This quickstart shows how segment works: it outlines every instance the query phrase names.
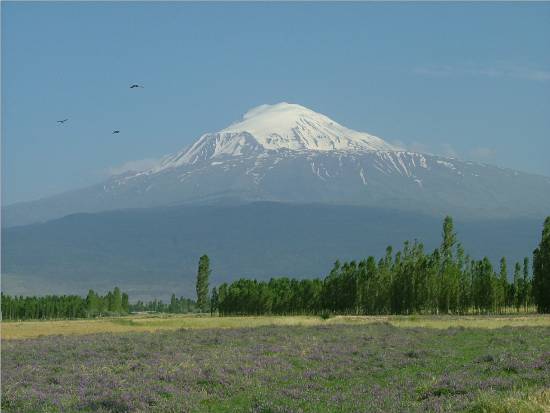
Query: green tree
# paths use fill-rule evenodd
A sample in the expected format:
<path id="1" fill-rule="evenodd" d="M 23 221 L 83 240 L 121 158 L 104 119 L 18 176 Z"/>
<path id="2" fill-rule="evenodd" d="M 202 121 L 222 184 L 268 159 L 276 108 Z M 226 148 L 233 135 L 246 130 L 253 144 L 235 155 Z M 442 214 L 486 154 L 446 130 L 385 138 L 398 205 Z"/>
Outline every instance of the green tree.
<path id="1" fill-rule="evenodd" d="M 522 297 L 522 303 L 524 308 L 526 312 L 531 302 L 531 281 L 529 275 L 529 258 L 525 256 L 523 264 L 523 274 Z"/>
<path id="2" fill-rule="evenodd" d="M 494 309 L 495 298 L 494 287 L 495 284 L 494 279 L 494 272 L 490 260 L 485 256 L 483 260 L 479 261 L 476 266 L 476 276 L 477 280 L 476 293 L 476 306 L 479 311 L 486 313 Z"/>
<path id="3" fill-rule="evenodd" d="M 87 313 L 88 311 L 89 316 L 93 316 L 100 312 L 101 308 L 100 307 L 99 298 L 97 294 L 92 290 L 90 289 L 87 296 L 86 301 Z"/>
<path id="4" fill-rule="evenodd" d="M 218 309 L 218 302 L 219 304 L 218 293 L 216 288 L 215 286 L 212 290 L 211 299 L 211 303 L 210 307 L 211 315 L 213 315 Z"/>
<path id="5" fill-rule="evenodd" d="M 542 237 L 538 247 L 533 251 L 533 297 L 539 313 L 550 313 L 550 216 L 545 219 L 542 233 Z"/>
<path id="6" fill-rule="evenodd" d="M 113 311 L 117 313 L 122 313 L 122 296 L 119 287 L 115 287 L 113 291 L 112 300 L 112 307 L 111 311 Z"/>
<path id="7" fill-rule="evenodd" d="M 178 304 L 177 299 L 174 293 L 171 296 L 170 304 L 168 310 L 171 313 L 176 313 L 178 309 Z"/>
<path id="8" fill-rule="evenodd" d="M 203 312 L 208 311 L 209 276 L 211 272 L 210 267 L 210 261 L 208 255 L 202 255 L 199 260 L 197 278 L 196 285 L 197 301 L 197 305 L 199 309 Z"/>
<path id="9" fill-rule="evenodd" d="M 455 264 L 453 251 L 457 241 L 456 233 L 454 231 L 454 225 L 451 216 L 446 216 L 443 223 L 442 240 L 439 252 L 442 258 L 438 281 L 439 285 L 439 294 L 438 305 L 439 311 L 447 313 L 456 308 L 456 302 L 458 286 L 458 278 L 457 269 Z"/>
<path id="10" fill-rule="evenodd" d="M 519 262 L 516 262 L 514 269 L 513 283 L 514 289 L 513 303 L 515 308 L 518 313 L 522 304 L 522 293 L 523 287 L 522 289 L 521 270 L 521 266 Z"/>
<path id="11" fill-rule="evenodd" d="M 508 277 L 507 271 L 507 267 L 506 258 L 502 257 L 500 261 L 500 268 L 498 284 L 498 300 L 499 312 L 503 311 L 507 305 L 508 287 L 507 277 Z"/>
<path id="12" fill-rule="evenodd" d="M 440 252 L 444 260 L 448 260 L 452 258 L 452 252 L 453 248 L 457 241 L 456 233 L 454 231 L 454 226 L 453 222 L 452 217 L 446 216 L 443 223 L 442 243 L 441 245 Z"/>
<path id="13" fill-rule="evenodd" d="M 114 311 L 114 305 L 113 294 L 110 290 L 104 298 L 104 300 L 106 304 L 106 310 L 112 312 L 110 311 Z"/>
<path id="14" fill-rule="evenodd" d="M 129 313 L 129 297 L 127 293 L 122 293 L 121 300 L 121 304 L 122 312 L 125 313 Z"/>

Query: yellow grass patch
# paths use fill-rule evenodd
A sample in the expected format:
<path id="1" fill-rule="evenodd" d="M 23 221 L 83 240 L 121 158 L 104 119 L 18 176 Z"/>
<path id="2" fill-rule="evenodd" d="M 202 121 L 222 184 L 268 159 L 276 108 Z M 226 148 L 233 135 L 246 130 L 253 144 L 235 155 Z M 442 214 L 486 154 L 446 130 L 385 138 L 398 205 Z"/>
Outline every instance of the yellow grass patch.
<path id="1" fill-rule="evenodd" d="M 202 315 L 135 315 L 125 317 L 79 320 L 41 321 L 5 322 L 1 323 L 1 338 L 7 340 L 33 338 L 45 335 L 77 335 L 109 332 L 114 333 L 142 331 L 173 330 L 183 328 L 195 329 L 208 328 L 235 328 L 283 325 L 310 326 L 324 324 L 367 324 L 375 322 L 387 322 L 395 326 L 404 328 L 419 327 L 442 329 L 453 327 L 478 328 L 486 328 L 490 329 L 508 326 L 527 326 L 550 327 L 550 315 L 494 316 L 337 316 L 326 320 L 313 316 L 279 316 L 213 317 Z"/>
<path id="2" fill-rule="evenodd" d="M 472 407 L 469 411 L 471 413 L 546 413 L 550 412 L 550 389 L 534 389 L 527 391 L 519 391 L 514 394 L 504 397 L 492 394 L 482 394 L 477 402 Z"/>

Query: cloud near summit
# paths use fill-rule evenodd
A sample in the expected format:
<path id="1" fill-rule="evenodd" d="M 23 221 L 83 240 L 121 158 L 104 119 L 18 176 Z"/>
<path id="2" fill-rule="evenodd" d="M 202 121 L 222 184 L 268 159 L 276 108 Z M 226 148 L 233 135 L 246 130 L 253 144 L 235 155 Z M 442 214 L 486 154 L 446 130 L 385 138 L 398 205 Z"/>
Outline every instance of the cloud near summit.
<path id="1" fill-rule="evenodd" d="M 119 165 L 110 167 L 106 169 L 106 173 L 111 176 L 118 175 L 128 172 L 137 172 L 151 168 L 157 164 L 161 160 L 157 158 L 146 158 L 144 159 L 127 161 Z"/>

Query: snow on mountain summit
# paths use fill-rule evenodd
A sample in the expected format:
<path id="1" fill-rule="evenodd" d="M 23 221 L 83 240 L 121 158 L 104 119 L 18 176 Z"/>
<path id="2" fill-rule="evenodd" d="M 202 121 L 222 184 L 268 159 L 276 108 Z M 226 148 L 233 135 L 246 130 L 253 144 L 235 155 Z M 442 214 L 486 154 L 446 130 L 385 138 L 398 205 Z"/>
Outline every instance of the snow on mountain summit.
<path id="1" fill-rule="evenodd" d="M 219 133 L 230 133 L 249 132 L 265 149 L 313 150 L 320 151 L 343 150 L 391 150 L 395 149 L 380 138 L 346 128 L 324 115 L 315 112 L 300 105 L 283 102 L 273 105 L 262 105 L 250 110 L 244 115 L 242 120 L 224 129 Z"/>
<path id="2" fill-rule="evenodd" d="M 280 150 L 306 152 L 311 151 L 337 151 L 354 152 L 377 151 L 393 151 L 398 149 L 378 137 L 365 133 L 352 130 L 341 125 L 322 114 L 313 111 L 301 105 L 282 102 L 274 105 L 265 104 L 254 108 L 245 113 L 240 121 L 236 122 L 216 133 L 208 133 L 202 136 L 190 148 L 168 157 L 157 167 L 153 168 L 152 172 L 157 172 L 164 169 L 198 162 L 224 156 L 233 156 L 250 155 L 268 151 L 276 151 Z"/>

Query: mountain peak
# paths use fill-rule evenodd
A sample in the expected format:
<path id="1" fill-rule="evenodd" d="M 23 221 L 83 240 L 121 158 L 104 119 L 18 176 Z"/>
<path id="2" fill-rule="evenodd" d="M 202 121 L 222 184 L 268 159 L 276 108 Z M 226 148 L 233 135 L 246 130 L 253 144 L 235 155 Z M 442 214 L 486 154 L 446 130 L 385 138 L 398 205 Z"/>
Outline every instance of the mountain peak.
<path id="1" fill-rule="evenodd" d="M 395 150 L 395 148 L 378 137 L 346 128 L 324 115 L 297 104 L 282 102 L 271 105 L 261 105 L 246 112 L 241 120 L 220 131 L 221 134 L 228 133 L 234 134 L 247 133 L 251 135 L 266 149 L 275 150 L 279 149 L 296 150 L 333 151 Z"/>

